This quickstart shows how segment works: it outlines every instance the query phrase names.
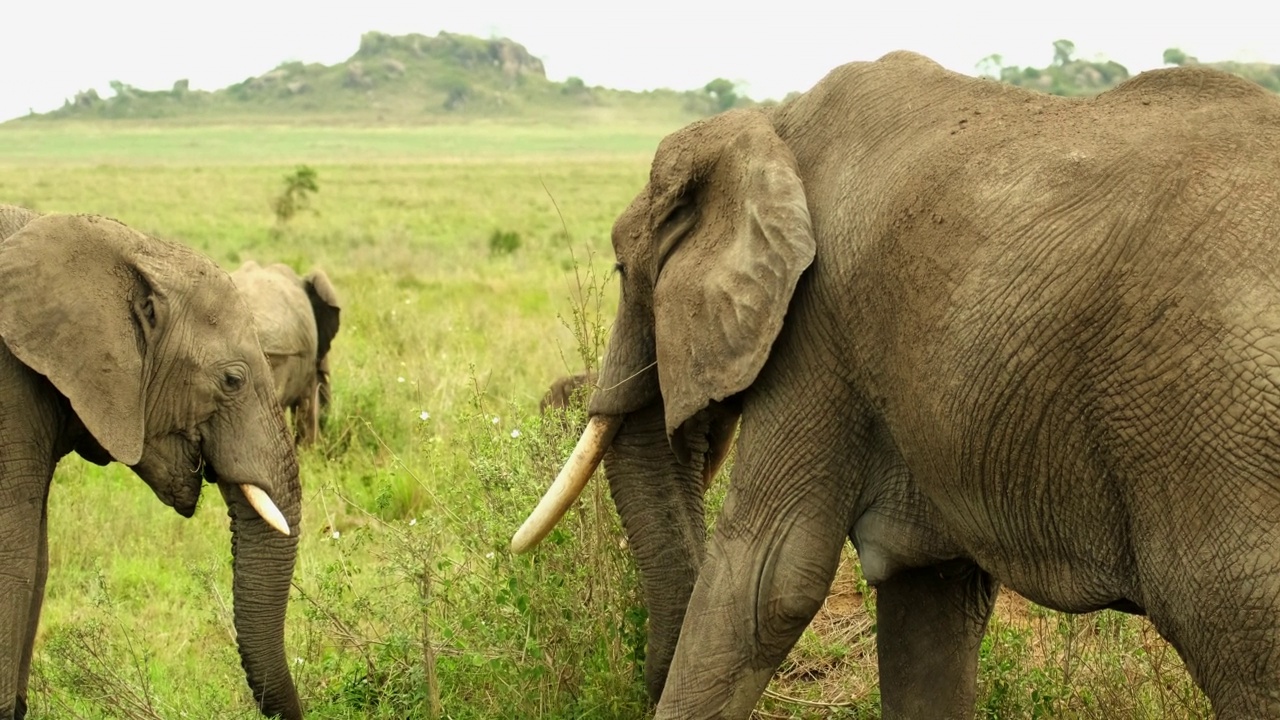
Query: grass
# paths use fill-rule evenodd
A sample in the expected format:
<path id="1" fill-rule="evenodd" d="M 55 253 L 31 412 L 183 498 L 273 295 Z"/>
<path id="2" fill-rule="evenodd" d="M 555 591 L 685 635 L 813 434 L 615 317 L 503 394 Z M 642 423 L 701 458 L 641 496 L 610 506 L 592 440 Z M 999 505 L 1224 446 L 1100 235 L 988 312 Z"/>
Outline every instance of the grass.
<path id="1" fill-rule="evenodd" d="M 8 123 L 0 126 L 0 163 L 7 166 L 96 165 L 193 168 L 216 166 L 274 166 L 296 164 L 350 164 L 493 163 L 527 165 L 542 162 L 565 163 L 624 157 L 634 160 L 637 167 L 646 164 L 662 135 L 674 128 L 669 125 L 640 122 L 585 123 L 571 127 L 529 123 L 496 123 L 479 120 L 463 125 L 430 125 L 395 127 L 257 125 L 170 126 L 122 121 L 109 122 Z"/>
<path id="2" fill-rule="evenodd" d="M 71 124 L 0 128 L 0 199 L 50 211 L 96 211 L 203 250 L 229 269 L 246 259 L 324 266 L 344 300 L 343 325 L 333 350 L 334 402 L 329 428 L 316 447 L 301 454 L 305 510 L 286 645 L 311 718 L 629 718 L 647 712 L 640 669 L 645 615 L 604 483 L 594 482 L 586 499 L 533 555 L 511 557 L 506 543 L 575 441 L 579 410 L 568 421 L 537 416 L 537 401 L 552 379 L 596 360 L 616 299 L 608 232 L 615 217 L 646 179 L 651 153 L 667 127 L 592 129 L 497 125 L 406 129 L 170 127 Z M 125 467 L 97 468 L 72 457 L 60 464 L 51 498 L 51 572 L 33 683 L 35 709 L 41 718 L 255 718 L 232 641 L 227 517 L 216 494 L 188 521 L 165 509 Z M 1175 656 L 1143 620 L 1108 612 L 1075 618 L 1044 611 L 1006 594 L 981 650 L 981 717 L 1206 718 L 1209 711 Z M 780 671 L 758 717 L 877 717 L 873 601 L 850 550 L 827 605 Z M 270 204 L 299 162 L 316 169 L 319 186 L 307 209 L 278 227 Z M 520 239 L 512 252 L 491 253 L 490 238 L 513 233 Z M 723 493 L 723 479 L 713 491 L 713 509 Z"/>

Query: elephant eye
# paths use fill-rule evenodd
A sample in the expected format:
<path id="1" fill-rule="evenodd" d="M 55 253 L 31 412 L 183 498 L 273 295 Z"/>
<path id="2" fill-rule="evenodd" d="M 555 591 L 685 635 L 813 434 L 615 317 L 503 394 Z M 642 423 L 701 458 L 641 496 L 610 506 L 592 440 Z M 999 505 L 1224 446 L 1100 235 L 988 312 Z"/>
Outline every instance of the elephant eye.
<path id="1" fill-rule="evenodd" d="M 224 373 L 223 381 L 224 389 L 228 394 L 233 394 L 242 389 L 245 383 L 243 376 L 237 372 L 233 371 L 228 371 Z"/>
<path id="2" fill-rule="evenodd" d="M 626 277 L 626 267 L 624 263 L 620 262 L 616 262 L 614 268 L 617 273 L 625 279 Z"/>

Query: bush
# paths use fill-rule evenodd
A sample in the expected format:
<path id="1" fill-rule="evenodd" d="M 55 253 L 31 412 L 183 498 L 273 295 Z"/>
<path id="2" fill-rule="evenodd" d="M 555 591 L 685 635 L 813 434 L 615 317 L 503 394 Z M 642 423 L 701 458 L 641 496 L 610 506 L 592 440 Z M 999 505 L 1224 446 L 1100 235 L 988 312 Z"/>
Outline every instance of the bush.
<path id="1" fill-rule="evenodd" d="M 489 238 L 489 249 L 491 256 L 504 255 L 509 255 L 517 251 L 522 243 L 519 234 L 513 231 L 509 231 L 495 230 Z"/>
<path id="2" fill-rule="evenodd" d="M 307 208 L 309 200 L 309 193 L 318 192 L 317 174 L 315 170 L 305 165 L 299 165 L 294 172 L 284 177 L 284 190 L 273 202 L 273 208 L 277 221 L 282 224 L 288 221 L 299 211 Z"/>

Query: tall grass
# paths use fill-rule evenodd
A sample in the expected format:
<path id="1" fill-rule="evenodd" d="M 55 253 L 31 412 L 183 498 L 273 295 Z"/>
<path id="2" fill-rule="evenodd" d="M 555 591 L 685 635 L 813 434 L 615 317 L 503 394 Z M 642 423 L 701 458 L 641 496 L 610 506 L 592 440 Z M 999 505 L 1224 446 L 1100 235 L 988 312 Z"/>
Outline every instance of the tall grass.
<path id="1" fill-rule="evenodd" d="M 511 556 L 506 543 L 569 452 L 584 419 L 581 407 L 543 418 L 536 402 L 554 377 L 595 365 L 617 302 L 608 234 L 613 220 L 647 178 L 649 157 L 662 132 L 447 128 L 394 131 L 353 129 L 135 128 L 52 126 L 38 130 L 0 128 L 0 199 L 48 211 L 96 211 L 201 249 L 229 269 L 246 259 L 325 267 L 343 299 L 343 324 L 333 348 L 334 397 L 329 426 L 317 446 L 300 453 L 305 512 L 286 640 L 300 692 L 312 718 L 630 718 L 647 713 L 642 677 L 645 613 L 612 505 L 599 481 L 534 554 Z M 255 718 L 232 638 L 227 520 L 216 494 L 188 521 L 166 510 L 126 468 L 95 467 L 72 457 L 59 466 L 51 498 L 51 572 L 33 682 L 37 718 Z M 1208 708 L 1169 647 L 1141 620 L 1109 612 L 1072 619 L 1005 595 L 981 650 L 980 711 L 983 717 L 1206 718 Z M 758 710 L 759 717 L 875 717 L 874 602 L 850 551 L 826 607 L 787 660 Z M 323 192 L 277 233 L 271 207 L 282 177 L 301 161 L 314 168 Z M 512 252 L 491 253 L 494 232 L 519 234 Z M 725 490 L 721 478 L 709 499 L 713 515 Z"/>

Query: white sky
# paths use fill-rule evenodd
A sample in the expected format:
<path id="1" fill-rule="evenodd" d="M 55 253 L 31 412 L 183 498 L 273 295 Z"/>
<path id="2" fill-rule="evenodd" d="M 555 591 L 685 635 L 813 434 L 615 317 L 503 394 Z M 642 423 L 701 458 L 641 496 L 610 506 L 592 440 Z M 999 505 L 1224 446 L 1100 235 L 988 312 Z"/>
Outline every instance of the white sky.
<path id="1" fill-rule="evenodd" d="M 376 30 L 392 34 L 449 32 L 511 38 L 542 59 L 553 81 L 577 74 L 589 84 L 628 89 L 700 87 L 715 76 L 742 82 L 748 95 L 760 100 L 808 88 L 834 66 L 853 60 L 871 60 L 893 49 L 914 49 L 957 71 L 974 74 L 977 61 L 996 52 L 1009 64 L 1045 66 L 1051 58 L 1054 39 L 1074 40 L 1078 57 L 1115 59 L 1133 72 L 1160 66 L 1163 49 L 1174 45 L 1203 60 L 1259 60 L 1280 64 L 1280 2 L 1256 3 L 1101 0 L 886 1 L 877 3 L 806 0 L 781 0 L 769 3 L 734 0 L 643 0 L 624 4 L 559 0 L 222 0 L 191 3 L 175 0 L 12 0 L 5 3 L 0 41 L 0 120 L 56 108 L 78 91 L 92 87 L 107 97 L 111 79 L 146 89 L 168 89 L 177 78 L 189 78 L 192 88 L 214 90 L 266 71 L 287 60 L 333 64 L 354 54 L 363 31 Z"/>

